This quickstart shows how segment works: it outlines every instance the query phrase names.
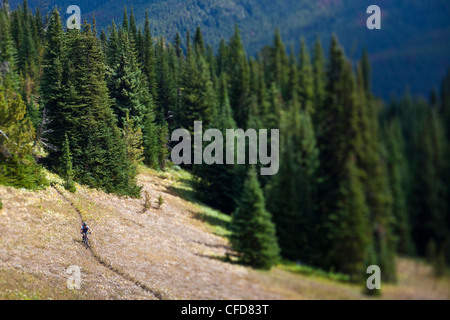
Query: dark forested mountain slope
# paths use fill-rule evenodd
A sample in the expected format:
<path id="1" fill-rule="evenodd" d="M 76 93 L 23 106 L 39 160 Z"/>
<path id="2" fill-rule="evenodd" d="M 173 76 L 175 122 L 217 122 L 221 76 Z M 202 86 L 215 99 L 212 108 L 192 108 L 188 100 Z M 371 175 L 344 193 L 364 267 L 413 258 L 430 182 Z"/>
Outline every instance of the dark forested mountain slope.
<path id="1" fill-rule="evenodd" d="M 228 39 L 232 34 L 235 23 L 239 24 L 248 53 L 255 53 L 263 46 L 272 42 L 274 30 L 278 26 L 288 49 L 291 44 L 298 49 L 300 37 L 305 37 L 311 48 L 316 33 L 322 38 L 324 45 L 328 45 L 330 34 L 336 33 L 346 49 L 350 57 L 359 58 L 363 46 L 367 47 L 370 54 L 373 67 L 373 91 L 387 99 L 394 93 L 399 96 L 408 86 L 413 93 L 427 94 L 432 87 L 436 87 L 450 64 L 450 2 L 446 0 L 423 1 L 419 0 L 346 0 L 183 0 L 76 0 L 28 0 L 29 7 L 39 6 L 44 9 L 57 5 L 62 8 L 63 18 L 67 18 L 66 9 L 70 4 L 77 4 L 81 9 L 82 17 L 90 18 L 94 12 L 99 28 L 104 28 L 114 19 L 120 23 L 122 19 L 124 6 L 133 7 L 138 26 L 143 26 L 146 9 L 150 13 L 152 33 L 173 39 L 177 30 L 184 36 L 187 29 L 194 30 L 196 26 L 201 26 L 206 41 L 216 49 L 221 37 Z M 366 28 L 366 8 L 373 3 L 379 5 L 382 10 L 382 30 L 370 31 Z M 10 0 L 11 6 L 16 7 L 23 0 Z"/>

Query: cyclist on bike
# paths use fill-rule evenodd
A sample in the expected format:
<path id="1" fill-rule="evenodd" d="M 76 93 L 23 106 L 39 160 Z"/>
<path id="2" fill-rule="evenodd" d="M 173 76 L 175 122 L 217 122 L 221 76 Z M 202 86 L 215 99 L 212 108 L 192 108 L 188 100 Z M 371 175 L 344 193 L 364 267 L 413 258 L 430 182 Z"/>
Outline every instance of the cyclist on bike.
<path id="1" fill-rule="evenodd" d="M 87 239 L 87 235 L 90 229 L 89 228 L 85 222 L 83 222 L 81 230 L 81 234 L 83 235 L 83 241 L 86 236 Z"/>

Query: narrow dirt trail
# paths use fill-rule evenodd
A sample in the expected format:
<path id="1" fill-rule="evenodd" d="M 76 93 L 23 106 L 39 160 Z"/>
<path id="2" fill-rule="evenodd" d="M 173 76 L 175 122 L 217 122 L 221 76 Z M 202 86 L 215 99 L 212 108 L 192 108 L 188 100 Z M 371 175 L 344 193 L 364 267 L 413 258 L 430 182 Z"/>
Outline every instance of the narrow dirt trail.
<path id="1" fill-rule="evenodd" d="M 91 243 L 88 249 L 92 255 L 95 260 L 100 264 L 113 272 L 124 279 L 133 283 L 148 293 L 152 294 L 156 299 L 160 300 L 164 300 L 163 294 L 156 290 L 149 287 L 144 283 L 134 278 L 130 275 L 119 269 L 113 266 L 97 253 L 97 252 Z M 69 203 L 79 216 L 80 224 L 84 221 L 82 214 L 72 201 L 65 196 L 55 185 L 50 186 L 67 202 Z"/>

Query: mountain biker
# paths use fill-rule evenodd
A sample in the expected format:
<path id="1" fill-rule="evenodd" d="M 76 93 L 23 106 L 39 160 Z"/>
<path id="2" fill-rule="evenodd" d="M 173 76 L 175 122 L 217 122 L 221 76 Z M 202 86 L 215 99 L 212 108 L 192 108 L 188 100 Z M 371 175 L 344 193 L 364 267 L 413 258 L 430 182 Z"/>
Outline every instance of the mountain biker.
<path id="1" fill-rule="evenodd" d="M 83 234 L 83 240 L 85 236 L 87 238 L 88 231 L 90 230 L 90 229 L 84 221 L 81 228 L 81 234 Z"/>

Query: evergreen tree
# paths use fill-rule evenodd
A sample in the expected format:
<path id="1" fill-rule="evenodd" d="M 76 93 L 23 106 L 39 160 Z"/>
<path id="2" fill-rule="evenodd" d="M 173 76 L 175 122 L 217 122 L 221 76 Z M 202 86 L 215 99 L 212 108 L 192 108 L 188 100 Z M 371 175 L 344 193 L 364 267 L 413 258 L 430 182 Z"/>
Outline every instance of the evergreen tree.
<path id="1" fill-rule="evenodd" d="M 314 84 L 313 69 L 311 65 L 308 50 L 305 43 L 304 39 L 301 40 L 300 58 L 300 62 L 299 73 L 300 77 L 299 82 L 299 99 L 303 109 L 308 111 L 310 113 L 314 113 Z"/>
<path id="2" fill-rule="evenodd" d="M 282 41 L 280 33 L 278 27 L 275 32 L 273 48 L 272 46 L 271 50 L 270 61 L 269 65 L 270 77 L 270 81 L 275 83 L 279 91 L 281 92 L 284 99 L 289 95 L 288 90 L 288 60 L 285 47 Z"/>
<path id="3" fill-rule="evenodd" d="M 72 153 L 74 170 L 77 181 L 110 192 L 135 196 L 139 195 L 140 188 L 135 184 L 136 168 L 129 161 L 127 155 L 127 149 L 116 123 L 117 123 L 112 110 L 105 79 L 105 60 L 99 39 L 96 38 L 89 24 L 84 23 L 81 32 L 77 30 L 69 30 L 66 36 L 66 48 L 63 59 L 65 65 L 63 71 L 62 98 L 58 106 L 61 117 L 65 124 L 64 129 L 70 137 L 70 149 Z M 61 130 L 54 122 L 50 122 L 49 128 L 55 130 Z M 56 147 L 61 148 L 62 142 Z"/>
<path id="4" fill-rule="evenodd" d="M 205 56 L 206 52 L 205 44 L 204 42 L 202 33 L 200 27 L 198 26 L 195 33 L 194 38 L 194 49 L 197 55 L 200 55 Z"/>
<path id="5" fill-rule="evenodd" d="M 360 172 L 354 155 L 357 139 L 357 127 L 358 121 L 355 94 L 355 82 L 349 62 L 345 59 L 344 54 L 338 43 L 337 38 L 333 37 L 330 49 L 330 59 L 327 72 L 328 81 L 326 86 L 327 98 L 324 105 L 317 109 L 318 137 L 318 142 L 320 158 L 320 166 L 319 173 L 321 180 L 319 191 L 320 206 L 318 210 L 318 218 L 316 234 L 327 235 L 316 238 L 316 263 L 326 268 L 332 268 L 338 271 L 348 273 L 355 279 L 361 276 L 363 264 L 366 260 L 371 238 L 367 239 L 369 224 L 368 210 L 363 189 L 361 189 Z M 351 255 L 347 250 L 351 250 Z"/>
<path id="6" fill-rule="evenodd" d="M 43 73 L 41 83 L 41 97 L 43 108 L 47 111 L 51 125 L 52 133 L 47 135 L 48 145 L 52 150 L 49 154 L 48 159 L 51 163 L 56 164 L 61 156 L 61 149 L 57 150 L 62 146 L 66 123 L 64 115 L 64 111 L 61 105 L 64 90 L 62 81 L 63 69 L 64 35 L 59 13 L 55 8 L 52 12 L 46 34 L 46 41 L 43 68 Z"/>
<path id="7" fill-rule="evenodd" d="M 159 127 L 158 144 L 159 149 L 158 152 L 158 163 L 159 169 L 164 170 L 166 165 L 167 156 L 169 155 L 168 149 L 169 133 L 168 128 L 168 124 L 165 120 Z"/>
<path id="8" fill-rule="evenodd" d="M 18 76 L 16 72 L 16 67 L 17 51 L 12 38 L 11 32 L 11 28 L 6 8 L 1 8 L 0 11 L 0 65 L 2 66 L 0 69 L 0 83 L 6 90 L 17 91 L 19 90 L 19 80 Z"/>
<path id="9" fill-rule="evenodd" d="M 313 88 L 314 94 L 313 93 L 314 101 L 314 108 L 318 109 L 323 108 L 323 105 L 326 94 L 325 91 L 325 72 L 323 52 L 319 37 L 317 37 L 314 49 L 313 70 Z"/>
<path id="10" fill-rule="evenodd" d="M 207 63 L 203 57 L 199 55 L 197 63 L 194 59 L 193 54 L 188 52 L 182 75 L 182 84 L 183 88 L 181 118 L 182 118 L 181 122 L 182 126 L 192 132 L 193 130 L 194 121 L 202 120 L 205 127 L 209 125 L 212 118 L 212 113 L 216 105 L 216 98 Z"/>
<path id="11" fill-rule="evenodd" d="M 6 91 L 4 87 L 0 85 L 0 184 L 33 189 L 38 187 L 48 185 L 41 168 L 36 163 L 32 153 L 33 143 L 35 132 L 31 122 L 26 115 L 26 108 L 25 104 L 19 95 L 12 92 Z"/>
<path id="12" fill-rule="evenodd" d="M 177 57 L 180 58 L 181 58 L 183 51 L 182 53 L 181 42 L 181 37 L 179 33 L 178 31 L 176 34 L 176 36 L 174 42 Z"/>
<path id="13" fill-rule="evenodd" d="M 135 166 L 139 165 L 142 162 L 144 154 L 143 141 L 142 143 L 143 136 L 141 128 L 136 126 L 133 119 L 129 117 L 129 114 L 127 113 L 124 124 L 123 132 L 124 140 L 127 150 L 128 159 L 131 164 Z"/>
<path id="14" fill-rule="evenodd" d="M 156 89 L 156 84 L 155 65 L 154 58 L 155 54 L 154 50 L 153 41 L 150 29 L 148 14 L 147 10 L 146 13 L 145 24 L 144 28 L 143 49 L 143 59 L 142 64 L 143 70 L 147 77 L 148 85 L 150 94 L 154 100 L 157 96 Z"/>
<path id="15" fill-rule="evenodd" d="M 445 181 L 446 166 L 448 165 L 446 161 L 448 149 L 447 142 L 441 121 L 434 108 L 422 121 L 417 137 L 418 157 L 417 159 L 420 169 L 417 173 L 417 183 L 415 186 L 415 196 L 421 195 L 415 202 L 416 210 L 412 218 L 414 223 L 413 235 L 416 241 L 419 253 L 425 254 L 430 242 L 434 242 L 436 247 L 436 254 L 448 254 L 450 242 L 450 229 L 447 223 L 448 215 L 448 209 L 446 200 L 448 197 Z"/>
<path id="16" fill-rule="evenodd" d="M 263 194 L 258 182 L 255 168 L 251 167 L 247 175 L 239 202 L 237 208 L 232 217 L 231 227 L 232 235 L 230 239 L 233 249 L 240 253 L 240 262 L 256 268 L 269 269 L 277 262 L 279 251 L 275 234 L 275 227 L 271 221 L 271 217 L 270 213 L 266 211 Z"/>
<path id="17" fill-rule="evenodd" d="M 156 59 L 155 68 L 157 76 L 156 78 L 157 98 L 157 104 L 156 117 L 158 124 L 162 123 L 171 116 L 176 108 L 176 100 L 175 81 L 173 72 L 174 70 L 170 68 L 170 55 L 169 48 L 166 47 L 165 39 L 161 37 L 158 41 L 156 47 Z"/>
<path id="18" fill-rule="evenodd" d="M 396 280 L 395 271 L 395 261 L 394 256 L 396 249 L 396 240 L 393 235 L 394 219 L 392 211 L 392 199 L 388 184 L 388 170 L 385 165 L 386 161 L 382 157 L 382 152 L 379 133 L 377 105 L 370 92 L 367 94 L 367 86 L 365 77 L 371 77 L 366 65 L 368 61 L 362 60 L 357 69 L 357 85 L 356 89 L 357 121 L 358 124 L 356 137 L 355 154 L 357 158 L 357 163 L 362 171 L 361 180 L 364 186 L 366 196 L 366 200 L 370 213 L 370 224 L 372 227 L 374 248 L 373 250 L 376 260 L 374 263 L 380 266 L 383 270 L 383 280 L 392 282 Z"/>
<path id="19" fill-rule="evenodd" d="M 236 166 L 231 164 L 202 164 L 193 167 L 193 172 L 195 176 L 194 184 L 197 197 L 206 203 L 230 215 L 235 210 L 235 200 L 237 197 L 237 176 Z M 214 117 L 210 127 L 225 132 L 226 129 L 232 129 L 236 128 L 229 102 L 226 79 L 226 75 L 222 74 L 220 78 L 219 99 L 218 103 L 219 107 L 218 114 Z M 224 144 L 221 151 L 225 157 L 226 154 L 226 146 Z M 205 142 L 204 149 L 210 142 Z M 216 181 L 220 181 L 219 185 Z"/>
<path id="20" fill-rule="evenodd" d="M 391 187 L 391 191 L 393 202 L 393 213 L 395 217 L 394 233 L 397 238 L 397 251 L 401 254 L 411 255 L 415 252 L 411 237 L 411 231 L 410 218 L 408 212 L 406 187 L 407 181 L 407 164 L 404 153 L 404 140 L 402 135 L 400 123 L 397 119 L 393 119 L 383 131 L 385 136 L 384 138 L 387 155 L 387 162 L 389 173 L 389 183 Z"/>
<path id="21" fill-rule="evenodd" d="M 76 188 L 74 182 L 74 175 L 72 161 L 72 156 L 70 150 L 69 140 L 67 134 L 65 134 L 65 139 L 63 143 L 62 150 L 61 167 L 60 169 L 61 175 L 65 180 L 65 182 L 64 187 L 71 192 L 75 192 Z"/>
<path id="22" fill-rule="evenodd" d="M 246 53 L 241 38 L 239 29 L 236 25 L 234 34 L 230 41 L 228 53 L 228 69 L 227 69 L 229 88 L 229 94 L 230 104 L 232 108 L 237 126 L 240 128 L 246 127 L 247 117 L 249 113 L 249 95 L 250 97 L 249 88 L 250 84 L 249 69 Z"/>
<path id="23" fill-rule="evenodd" d="M 117 116 L 119 121 L 119 125 L 123 127 L 124 121 L 127 114 L 132 118 L 134 123 L 139 127 L 143 127 L 143 119 L 148 110 L 153 109 L 151 98 L 147 90 L 147 83 L 143 74 L 139 67 L 137 59 L 137 53 L 134 47 L 134 40 L 125 32 L 119 31 L 119 47 L 118 61 L 112 66 L 113 71 L 108 80 L 108 85 L 113 101 L 113 109 Z"/>
<path id="24" fill-rule="evenodd" d="M 272 200 L 267 204 L 276 225 L 280 248 L 283 257 L 293 260 L 300 260 L 310 264 L 313 245 L 312 231 L 314 220 L 314 208 L 313 204 L 316 198 L 316 184 L 318 164 L 318 152 L 312 123 L 308 111 L 301 111 L 298 102 L 294 96 L 294 101 L 289 110 L 283 115 L 280 127 L 281 137 L 281 146 L 280 163 L 283 163 L 278 172 L 269 183 L 265 194 L 267 198 Z"/>

